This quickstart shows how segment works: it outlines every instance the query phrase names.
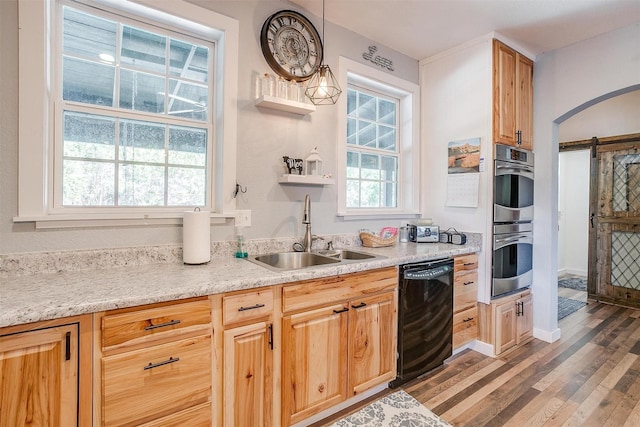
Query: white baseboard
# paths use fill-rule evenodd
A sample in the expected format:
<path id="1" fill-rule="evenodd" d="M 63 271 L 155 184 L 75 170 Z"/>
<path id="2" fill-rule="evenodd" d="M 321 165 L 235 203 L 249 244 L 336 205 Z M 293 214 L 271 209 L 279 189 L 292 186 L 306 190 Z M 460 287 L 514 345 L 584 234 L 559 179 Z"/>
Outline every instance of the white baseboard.
<path id="1" fill-rule="evenodd" d="M 473 347 L 473 350 L 487 356 L 494 357 L 494 346 L 490 344 L 480 341 L 476 340 Z"/>
<path id="2" fill-rule="evenodd" d="M 533 336 L 538 339 L 542 340 L 549 343 L 552 343 L 560 339 L 561 335 L 561 330 L 558 328 L 552 331 L 548 331 L 536 328 L 533 328 Z"/>

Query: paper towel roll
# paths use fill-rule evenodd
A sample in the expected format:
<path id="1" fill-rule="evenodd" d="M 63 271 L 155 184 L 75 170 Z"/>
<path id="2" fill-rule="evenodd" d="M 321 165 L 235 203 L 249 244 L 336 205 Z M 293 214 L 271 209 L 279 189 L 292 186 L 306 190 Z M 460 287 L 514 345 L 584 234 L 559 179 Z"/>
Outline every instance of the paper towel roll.
<path id="1" fill-rule="evenodd" d="M 188 211 L 184 213 L 183 224 L 183 262 L 186 264 L 201 264 L 209 262 L 211 258 L 210 249 L 210 212 L 197 210 L 195 211 Z"/>

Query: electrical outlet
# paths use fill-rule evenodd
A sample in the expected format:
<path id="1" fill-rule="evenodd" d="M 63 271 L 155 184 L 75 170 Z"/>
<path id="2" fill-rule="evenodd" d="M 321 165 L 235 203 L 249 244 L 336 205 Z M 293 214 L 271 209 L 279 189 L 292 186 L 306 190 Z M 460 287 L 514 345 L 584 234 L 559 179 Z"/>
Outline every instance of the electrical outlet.
<path id="1" fill-rule="evenodd" d="M 235 221 L 235 226 L 250 227 L 251 225 L 251 211 L 249 210 L 236 210 Z"/>

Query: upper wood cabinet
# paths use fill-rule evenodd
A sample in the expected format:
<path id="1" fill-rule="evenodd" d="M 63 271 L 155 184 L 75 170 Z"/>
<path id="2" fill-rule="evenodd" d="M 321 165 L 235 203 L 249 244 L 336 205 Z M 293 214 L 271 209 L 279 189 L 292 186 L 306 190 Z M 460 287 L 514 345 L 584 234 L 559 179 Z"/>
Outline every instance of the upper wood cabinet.
<path id="1" fill-rule="evenodd" d="M 529 150 L 533 150 L 533 61 L 507 46 L 494 38 L 493 44 L 493 142 L 520 147 Z"/>
<path id="2" fill-rule="evenodd" d="M 76 318 L 63 319 L 56 321 L 0 329 L 0 426 L 5 427 L 36 426 L 67 426 L 90 425 L 91 415 L 90 387 L 91 381 L 90 363 L 91 353 L 90 325 L 92 319 L 80 316 Z M 83 335 L 81 347 L 81 331 L 83 327 L 89 331 Z M 80 402 L 81 391 L 86 401 Z M 81 355 L 81 348 L 85 350 Z"/>

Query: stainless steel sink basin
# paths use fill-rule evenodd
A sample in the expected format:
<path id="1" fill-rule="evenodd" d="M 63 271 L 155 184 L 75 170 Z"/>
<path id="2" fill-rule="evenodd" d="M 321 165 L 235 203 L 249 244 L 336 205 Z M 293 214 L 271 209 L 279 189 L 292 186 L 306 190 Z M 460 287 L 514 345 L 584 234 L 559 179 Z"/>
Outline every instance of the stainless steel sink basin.
<path id="1" fill-rule="evenodd" d="M 340 263 L 339 259 L 323 256 L 315 253 L 301 252 L 284 252 L 282 253 L 275 253 L 250 257 L 249 261 L 253 262 L 260 265 L 277 270 L 293 270 L 316 266 L 330 264 Z"/>
<path id="2" fill-rule="evenodd" d="M 316 253 L 322 255 L 336 258 L 344 260 L 363 260 L 376 258 L 376 255 L 355 251 L 344 249 L 340 249 L 336 250 L 321 250 Z"/>
<path id="3" fill-rule="evenodd" d="M 309 253 L 307 252 L 290 252 L 274 253 L 263 255 L 251 256 L 247 259 L 253 263 L 274 271 L 288 271 L 314 267 L 329 266 L 344 263 L 350 263 L 354 262 L 386 258 L 383 256 L 375 255 L 367 253 L 345 249 L 339 249 L 335 250 L 322 250 Z"/>

